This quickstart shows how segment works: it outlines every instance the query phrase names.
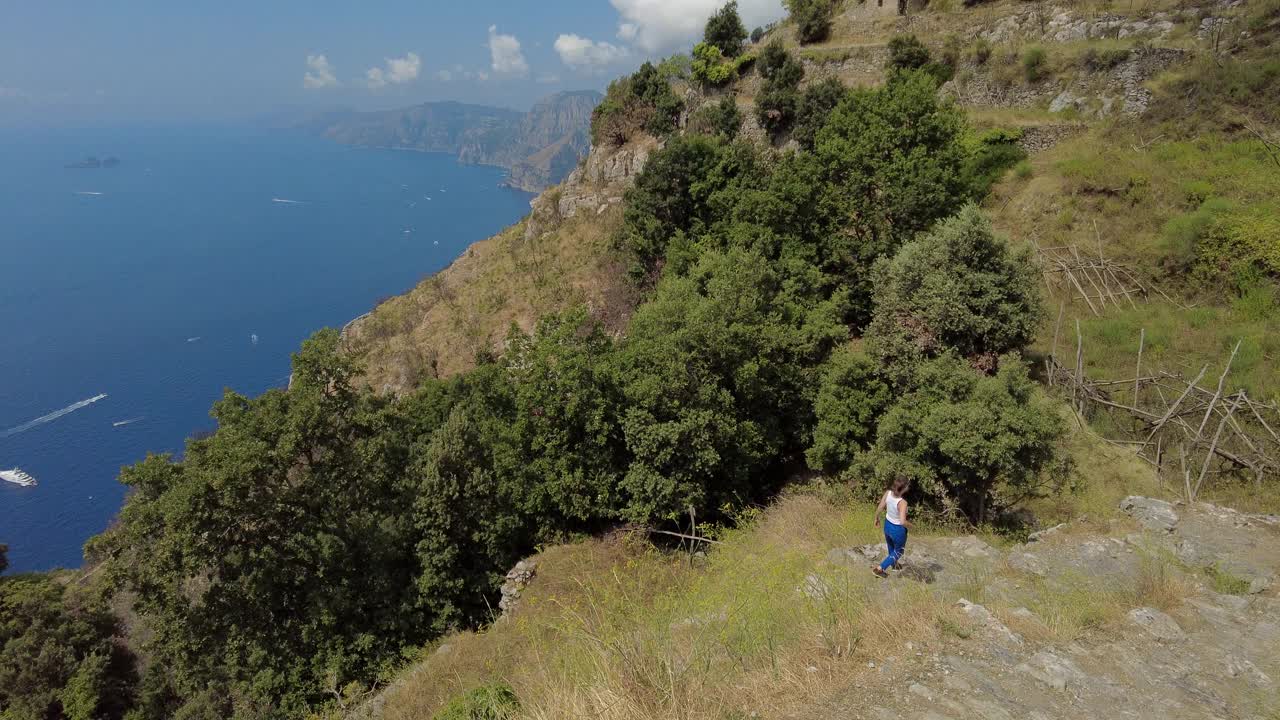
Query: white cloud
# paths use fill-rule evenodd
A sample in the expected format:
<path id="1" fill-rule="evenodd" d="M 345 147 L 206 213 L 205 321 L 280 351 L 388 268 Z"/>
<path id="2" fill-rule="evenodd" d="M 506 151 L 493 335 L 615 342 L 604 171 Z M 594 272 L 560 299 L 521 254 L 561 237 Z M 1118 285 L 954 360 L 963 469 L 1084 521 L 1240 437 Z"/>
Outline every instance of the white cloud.
<path id="1" fill-rule="evenodd" d="M 596 71 L 627 56 L 627 50 L 606 42 L 598 42 L 573 34 L 560 34 L 555 42 L 554 48 L 564 63 L 575 70 Z"/>
<path id="2" fill-rule="evenodd" d="M 708 18 L 724 4 L 723 0 L 609 0 L 621 16 L 617 37 L 626 42 L 634 42 L 648 52 L 668 50 L 691 41 L 700 35 Z M 779 0 L 739 0 L 739 12 L 748 29 L 783 17 L 784 11 Z"/>
<path id="3" fill-rule="evenodd" d="M 393 83 L 400 84 L 413 81 L 418 77 L 421 66 L 421 58 L 413 52 L 408 52 L 404 58 L 392 58 L 387 60 L 388 70 L 388 80 Z"/>
<path id="4" fill-rule="evenodd" d="M 488 44 L 491 54 L 493 71 L 497 73 L 523 76 L 529 72 L 529 66 L 521 50 L 521 44 L 515 36 L 498 33 L 496 25 L 490 25 L 489 30 L 489 39 Z"/>
<path id="5" fill-rule="evenodd" d="M 408 52 L 404 58 L 386 58 L 386 69 L 375 67 L 366 71 L 366 84 L 373 89 L 381 88 L 389 84 L 402 84 L 411 82 L 418 77 L 421 67 L 421 59 L 416 53 Z"/>
<path id="6" fill-rule="evenodd" d="M 309 89 L 316 89 L 335 86 L 339 84 L 332 66 L 323 54 L 307 55 L 306 62 L 309 69 L 304 75 L 303 86 Z"/>

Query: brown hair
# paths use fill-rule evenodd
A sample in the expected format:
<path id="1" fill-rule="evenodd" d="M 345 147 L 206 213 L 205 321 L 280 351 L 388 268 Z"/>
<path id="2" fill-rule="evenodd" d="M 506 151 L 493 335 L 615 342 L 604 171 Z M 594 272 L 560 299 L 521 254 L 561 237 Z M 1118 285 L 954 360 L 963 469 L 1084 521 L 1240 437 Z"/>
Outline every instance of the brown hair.
<path id="1" fill-rule="evenodd" d="M 910 490 L 911 480 L 907 477 L 903 475 L 897 475 L 892 481 L 889 488 L 894 495 L 901 497 Z"/>

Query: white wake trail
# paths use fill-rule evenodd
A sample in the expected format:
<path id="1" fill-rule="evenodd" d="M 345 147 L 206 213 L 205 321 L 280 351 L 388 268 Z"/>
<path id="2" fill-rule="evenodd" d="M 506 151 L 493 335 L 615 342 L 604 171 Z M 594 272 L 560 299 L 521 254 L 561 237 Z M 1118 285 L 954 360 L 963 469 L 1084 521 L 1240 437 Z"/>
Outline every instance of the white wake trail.
<path id="1" fill-rule="evenodd" d="M 107 394 L 100 394 L 91 398 L 81 401 L 49 414 L 35 419 L 0 433 L 0 439 L 24 432 L 37 426 L 51 422 L 94 403 L 106 398 Z"/>

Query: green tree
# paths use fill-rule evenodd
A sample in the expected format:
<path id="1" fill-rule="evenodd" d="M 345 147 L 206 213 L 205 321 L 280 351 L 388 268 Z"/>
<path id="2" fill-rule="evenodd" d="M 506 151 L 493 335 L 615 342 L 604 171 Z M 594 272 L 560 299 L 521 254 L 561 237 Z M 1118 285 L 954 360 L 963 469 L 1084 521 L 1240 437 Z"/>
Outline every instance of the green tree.
<path id="1" fill-rule="evenodd" d="M 775 40 L 765 48 L 757 62 L 758 71 L 765 81 L 756 101 L 756 116 L 758 121 L 771 135 L 776 136 L 790 129 L 796 118 L 800 103 L 799 86 L 805 74 L 803 64 L 785 50 L 780 40 Z"/>
<path id="2" fill-rule="evenodd" d="M 976 206 L 968 205 L 955 217 L 942 222 L 927 234 L 903 246 L 893 257 L 877 263 L 874 276 L 874 316 L 867 333 L 868 347 L 899 384 L 909 382 L 914 368 L 923 360 L 953 351 L 981 368 L 994 369 L 999 355 L 1024 348 L 1033 338 L 1044 316 L 1039 273 L 1026 245 L 1014 247 L 995 234 L 983 213 Z"/>
<path id="3" fill-rule="evenodd" d="M 816 419 L 812 444 L 805 454 L 811 469 L 837 474 L 847 468 L 859 453 L 867 449 L 874 436 L 877 420 L 891 400 L 890 386 L 878 376 L 878 364 L 864 354 L 847 349 L 834 352 L 821 371 L 821 380 L 814 408 Z"/>
<path id="4" fill-rule="evenodd" d="M 812 150 L 816 141 L 818 132 L 826 122 L 830 114 L 847 95 L 848 90 L 837 78 L 827 78 L 810 86 L 801 94 L 798 106 L 796 123 L 792 136 L 804 149 Z"/>
<path id="5" fill-rule="evenodd" d="M 811 203 L 823 225 L 814 232 L 824 270 L 840 278 L 853 291 L 852 323 L 861 325 L 870 314 L 870 269 L 876 258 L 893 253 L 902 244 L 940 219 L 956 213 L 969 197 L 964 174 L 963 115 L 949 103 L 939 101 L 933 79 L 911 71 L 883 88 L 851 90 L 817 134 L 808 172 L 815 175 L 808 181 L 818 195 Z"/>
<path id="6" fill-rule="evenodd" d="M 512 429 L 517 439 L 528 498 L 525 510 L 536 527 L 546 530 L 599 528 L 601 522 L 617 518 L 623 509 L 617 485 L 624 467 L 624 445 L 618 417 L 623 405 L 611 363 L 612 343 L 599 324 L 589 319 L 584 307 L 567 313 L 543 318 L 533 336 L 516 331 L 511 338 L 503 361 L 514 389 Z"/>
<path id="7" fill-rule="evenodd" d="M 1070 476 L 1070 464 L 1059 448 L 1064 429 L 1058 405 L 1045 396 L 1029 377 L 1025 363 L 1016 354 L 1001 358 L 999 372 L 991 377 L 977 373 L 957 357 L 949 355 L 927 362 L 920 370 L 917 384 L 887 411 L 878 425 L 875 446 L 866 458 L 871 472 L 864 474 L 877 489 L 885 479 L 899 473 L 911 477 L 927 503 L 949 515 L 964 517 L 977 524 L 993 519 L 997 511 L 1024 500 L 1063 488 Z"/>
<path id="8" fill-rule="evenodd" d="M 45 720 L 49 718 L 66 718 L 70 720 L 120 719 L 133 707 L 136 679 L 133 657 L 112 639 L 122 631 L 98 587 L 82 587 L 67 577 L 48 574 L 30 574 L 0 579 L 0 716 L 8 720 Z"/>
<path id="9" fill-rule="evenodd" d="M 834 0 L 784 0 L 783 3 L 796 25 L 798 36 L 802 44 L 821 42 L 829 36 L 832 26 L 835 7 Z"/>
<path id="10" fill-rule="evenodd" d="M 744 43 L 748 37 L 748 33 L 739 16 L 737 0 L 733 0 L 714 13 L 708 20 L 705 27 L 703 39 L 706 43 L 716 46 L 726 58 L 735 58 L 742 53 Z"/>
<path id="11" fill-rule="evenodd" d="M 799 454 L 808 443 L 814 368 L 846 333 L 829 306 L 790 293 L 783 278 L 763 257 L 745 250 L 707 251 L 688 275 L 664 277 L 652 301 L 639 308 L 617 359 L 625 399 L 622 424 L 632 461 L 621 484 L 628 497 L 627 515 L 638 522 L 686 517 L 691 507 L 703 518 L 725 507 L 740 507 L 776 489 L 779 475 L 768 470 Z"/>
<path id="12" fill-rule="evenodd" d="M 752 31 L 749 39 L 752 44 L 758 44 L 765 35 L 765 31 L 763 27 L 757 27 Z"/>
<path id="13" fill-rule="evenodd" d="M 743 117 L 733 96 L 727 95 L 718 102 L 707 105 L 694 114 L 690 122 L 691 129 L 696 132 L 719 137 L 724 140 L 731 141 L 738 135 Z"/>
<path id="14" fill-rule="evenodd" d="M 92 547 L 112 557 L 111 575 L 137 595 L 137 607 L 154 633 L 152 648 L 175 696 L 189 700 L 212 686 L 217 702 L 233 704 L 232 713 L 248 718 L 261 706 L 296 715 L 324 696 L 327 687 L 372 679 L 387 657 L 428 637 L 434 619 L 416 589 L 416 536 L 410 511 L 417 491 L 407 474 L 408 449 L 386 440 L 407 434 L 416 420 L 399 417 L 392 401 L 354 389 L 359 360 L 338 350 L 338 332 L 325 330 L 306 342 L 293 359 L 293 387 L 251 399 L 229 392 L 212 408 L 219 430 L 205 439 L 190 441 L 182 462 L 155 455 L 123 471 L 120 480 L 134 490 L 121 513 L 121 523 Z"/>
<path id="15" fill-rule="evenodd" d="M 626 194 L 622 242 L 636 257 L 641 271 L 648 272 L 656 268 L 663 257 L 669 244 L 700 234 L 710 219 L 708 201 L 712 193 L 724 184 L 715 181 L 716 169 L 726 157 L 723 142 L 703 135 L 692 134 L 672 138 L 663 149 L 653 154 Z"/>
<path id="16" fill-rule="evenodd" d="M 0 543 L 0 573 L 3 573 L 7 569 L 8 565 L 7 555 L 8 549 L 7 544 Z"/>

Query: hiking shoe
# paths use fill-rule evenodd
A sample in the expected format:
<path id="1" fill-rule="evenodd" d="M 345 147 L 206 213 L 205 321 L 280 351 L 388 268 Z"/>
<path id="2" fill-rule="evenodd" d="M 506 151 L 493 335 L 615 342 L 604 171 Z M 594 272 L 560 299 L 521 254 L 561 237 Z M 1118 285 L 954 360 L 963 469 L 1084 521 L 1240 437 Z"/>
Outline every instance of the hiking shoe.
<path id="1" fill-rule="evenodd" d="M 873 574 L 880 578 L 887 578 L 888 574 L 884 570 L 877 566 L 872 568 Z"/>

